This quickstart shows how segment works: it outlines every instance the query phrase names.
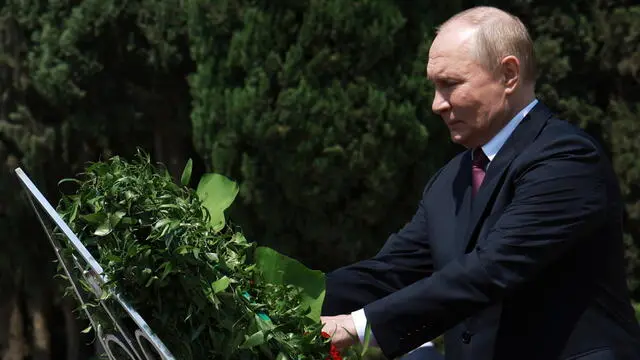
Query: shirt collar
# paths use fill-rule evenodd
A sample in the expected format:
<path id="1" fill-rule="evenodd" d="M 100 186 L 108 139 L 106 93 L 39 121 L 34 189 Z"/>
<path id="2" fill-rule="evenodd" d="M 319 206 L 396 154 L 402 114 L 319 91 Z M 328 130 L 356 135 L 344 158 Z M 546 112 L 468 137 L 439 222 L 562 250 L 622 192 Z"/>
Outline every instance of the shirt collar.
<path id="1" fill-rule="evenodd" d="M 539 101 L 535 99 L 512 118 L 489 142 L 482 146 L 482 150 L 491 162 L 512 133 L 524 118 L 530 111 Z"/>

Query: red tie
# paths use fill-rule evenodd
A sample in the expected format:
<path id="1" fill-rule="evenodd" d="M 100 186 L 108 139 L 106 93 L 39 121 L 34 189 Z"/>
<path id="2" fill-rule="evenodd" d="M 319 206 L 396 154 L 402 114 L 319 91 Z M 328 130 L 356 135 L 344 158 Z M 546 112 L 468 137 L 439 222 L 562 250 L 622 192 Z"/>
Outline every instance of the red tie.
<path id="1" fill-rule="evenodd" d="M 473 197 L 477 194 L 479 188 L 483 181 L 485 174 L 485 167 L 489 161 L 489 160 L 481 148 L 476 148 L 473 153 L 472 168 L 472 181 Z"/>

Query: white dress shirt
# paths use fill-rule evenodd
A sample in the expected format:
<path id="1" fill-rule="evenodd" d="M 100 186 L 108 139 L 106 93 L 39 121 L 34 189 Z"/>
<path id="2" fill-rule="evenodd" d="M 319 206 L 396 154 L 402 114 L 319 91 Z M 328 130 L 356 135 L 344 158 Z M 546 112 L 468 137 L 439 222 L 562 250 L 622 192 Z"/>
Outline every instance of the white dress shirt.
<path id="1" fill-rule="evenodd" d="M 535 99 L 518 113 L 488 142 L 481 148 L 489 160 L 491 162 L 518 125 L 538 102 L 539 100 Z M 367 320 L 363 309 L 360 309 L 351 313 L 360 342 L 364 342 L 365 330 L 367 324 Z M 372 331 L 370 342 L 370 346 L 378 346 Z M 429 346 L 433 346 L 433 342 L 427 342 L 419 347 Z"/>

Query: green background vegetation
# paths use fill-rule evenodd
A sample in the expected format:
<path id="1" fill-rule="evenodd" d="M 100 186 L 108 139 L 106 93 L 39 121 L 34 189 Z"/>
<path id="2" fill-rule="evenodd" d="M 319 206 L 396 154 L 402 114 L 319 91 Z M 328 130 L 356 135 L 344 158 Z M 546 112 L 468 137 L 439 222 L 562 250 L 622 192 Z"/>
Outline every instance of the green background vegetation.
<path id="1" fill-rule="evenodd" d="M 625 226 L 630 287 L 635 300 L 640 300 L 640 80 L 640 6 L 621 0 L 577 1 L 519 0 L 481 1 L 335 0 L 143 0 L 131 1 L 107 0 L 63 1 L 5 0 L 0 7 L 0 304 L 0 351 L 8 360 L 87 359 L 93 352 L 90 335 L 81 334 L 84 324 L 75 320 L 74 304 L 62 298 L 53 275 L 52 251 L 10 170 L 23 166 L 53 204 L 61 197 L 57 182 L 82 170 L 85 163 L 116 155 L 131 157 L 139 146 L 152 154 L 154 160 L 165 163 L 177 182 L 187 159 L 194 158 L 194 181 L 204 172 L 220 172 L 240 182 L 240 194 L 229 215 L 249 239 L 291 255 L 313 268 L 325 271 L 374 254 L 390 234 L 411 217 L 424 184 L 435 170 L 461 149 L 451 145 L 441 120 L 430 112 L 432 89 L 423 76 L 426 54 L 436 25 L 463 8 L 484 4 L 499 6 L 523 18 L 534 36 L 540 64 L 539 97 L 569 121 L 586 129 L 606 146 L 618 174 L 625 195 Z"/>

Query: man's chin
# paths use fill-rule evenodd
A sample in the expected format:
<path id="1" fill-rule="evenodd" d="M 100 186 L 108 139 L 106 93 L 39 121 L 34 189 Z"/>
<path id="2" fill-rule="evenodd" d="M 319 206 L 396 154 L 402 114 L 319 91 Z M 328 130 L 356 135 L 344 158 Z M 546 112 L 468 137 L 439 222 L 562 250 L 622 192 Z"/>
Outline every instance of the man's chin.
<path id="1" fill-rule="evenodd" d="M 450 135 L 451 141 L 454 143 L 468 148 L 467 143 L 467 137 L 457 132 L 451 132 Z"/>

